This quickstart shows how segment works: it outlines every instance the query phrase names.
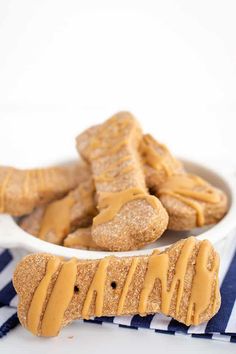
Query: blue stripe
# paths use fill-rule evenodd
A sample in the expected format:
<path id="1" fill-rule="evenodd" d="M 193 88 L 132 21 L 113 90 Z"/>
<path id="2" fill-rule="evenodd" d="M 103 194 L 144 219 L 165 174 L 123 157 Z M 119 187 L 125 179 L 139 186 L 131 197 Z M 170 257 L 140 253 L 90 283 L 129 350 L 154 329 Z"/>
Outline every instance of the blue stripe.
<path id="1" fill-rule="evenodd" d="M 192 337 L 197 338 L 208 339 L 212 339 L 212 334 L 192 334 L 191 333 Z"/>
<path id="2" fill-rule="evenodd" d="M 173 319 L 172 319 L 169 324 L 168 326 L 168 330 L 171 331 L 173 331 L 185 333 L 187 334 L 187 332 L 189 328 L 189 326 L 184 325 L 184 324 L 177 321 Z"/>
<path id="3" fill-rule="evenodd" d="M 0 303 L 5 305 L 9 305 L 10 301 L 13 299 L 16 294 L 15 290 L 13 286 L 12 282 L 9 282 L 5 287 L 1 289 L 0 294 Z"/>
<path id="4" fill-rule="evenodd" d="M 231 336 L 230 342 L 232 343 L 236 343 L 236 336 Z"/>
<path id="5" fill-rule="evenodd" d="M 84 319 L 82 320 L 86 323 L 90 323 L 102 325 L 102 322 L 97 320 L 88 320 Z"/>
<path id="6" fill-rule="evenodd" d="M 225 332 L 235 301 L 236 297 L 236 253 L 235 253 L 228 270 L 223 281 L 221 288 L 222 303 L 219 311 L 208 323 L 205 331 L 206 333 L 213 332 Z"/>
<path id="7" fill-rule="evenodd" d="M 119 324 L 119 327 L 124 328 L 126 328 L 138 330 L 138 327 L 132 326 L 127 325 Z"/>
<path id="8" fill-rule="evenodd" d="M 102 322 L 111 323 L 113 323 L 114 319 L 114 318 L 112 315 L 111 317 L 105 316 L 101 316 L 103 317 L 95 317 L 95 320 Z"/>
<path id="9" fill-rule="evenodd" d="M 10 263 L 13 258 L 11 254 L 8 250 L 4 250 L 0 256 L 0 272 Z"/>
<path id="10" fill-rule="evenodd" d="M 13 314 L 0 328 L 0 338 L 1 338 L 5 335 L 12 329 L 16 327 L 19 323 L 18 316 L 17 318 L 17 313 Z"/>
<path id="11" fill-rule="evenodd" d="M 176 333 L 174 331 L 170 331 L 158 329 L 155 329 L 156 334 L 157 333 L 159 333 L 173 335 Z"/>
<path id="12" fill-rule="evenodd" d="M 131 321 L 131 326 L 138 327 L 146 328 L 150 328 L 150 325 L 152 320 L 154 316 L 155 315 L 148 315 L 143 317 L 138 315 L 137 315 L 133 316 L 133 317 Z"/>

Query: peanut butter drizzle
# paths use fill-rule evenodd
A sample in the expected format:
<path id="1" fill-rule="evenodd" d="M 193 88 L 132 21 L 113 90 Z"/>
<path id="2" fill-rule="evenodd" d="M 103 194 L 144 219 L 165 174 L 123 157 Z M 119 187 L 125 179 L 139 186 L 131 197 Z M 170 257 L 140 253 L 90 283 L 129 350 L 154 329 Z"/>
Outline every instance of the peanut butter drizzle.
<path id="1" fill-rule="evenodd" d="M 212 284 L 214 280 L 216 282 L 214 296 L 216 291 L 218 291 L 217 282 L 219 281 L 214 276 L 215 272 L 217 272 L 219 267 L 219 257 L 217 253 L 214 259 L 212 269 L 208 270 L 208 262 L 209 254 L 211 250 L 211 245 L 208 240 L 204 240 L 201 245 L 197 256 L 196 265 L 196 272 L 193 280 L 192 287 L 186 321 L 188 326 L 191 322 L 193 316 L 193 324 L 196 325 L 199 323 L 200 315 L 209 307 L 212 294 Z M 213 311 L 215 311 L 216 305 L 216 295 L 213 304 Z"/>
<path id="2" fill-rule="evenodd" d="M 0 213 L 3 213 L 5 210 L 5 194 L 6 188 L 12 175 L 13 171 L 13 170 L 14 169 L 10 168 L 5 177 L 1 185 L 0 192 Z"/>
<path id="3" fill-rule="evenodd" d="M 61 327 L 65 312 L 69 305 L 74 294 L 74 286 L 76 281 L 77 269 L 77 262 L 75 258 L 74 258 L 69 261 L 63 264 L 59 273 L 46 307 L 42 321 L 41 328 L 41 335 L 46 336 L 53 336 L 57 335 Z"/>
<path id="4" fill-rule="evenodd" d="M 186 272 L 188 259 L 191 254 L 195 244 L 194 238 L 189 238 L 185 243 L 182 248 L 181 253 L 175 267 L 175 274 L 172 281 L 170 289 L 168 291 L 167 278 L 168 271 L 169 265 L 169 257 L 167 253 L 159 254 L 153 253 L 150 257 L 142 291 L 140 296 L 139 311 L 142 315 L 145 315 L 146 308 L 149 296 L 154 286 L 156 279 L 159 279 L 161 283 L 161 310 L 164 314 L 168 314 L 172 297 L 177 284 L 179 281 L 179 286 L 176 307 L 176 314 L 178 314 L 179 305 L 183 292 L 184 277 Z"/>
<path id="5" fill-rule="evenodd" d="M 42 311 L 47 294 L 48 287 L 51 281 L 51 279 L 53 275 L 57 270 L 60 263 L 59 259 L 57 258 L 53 258 L 55 259 L 50 259 L 47 264 L 46 271 L 46 272 L 43 278 L 39 284 L 34 294 L 28 311 L 27 318 L 27 326 L 30 331 L 34 334 L 37 335 Z"/>
<path id="6" fill-rule="evenodd" d="M 94 313 L 96 317 L 102 316 L 103 305 L 104 299 L 104 292 L 107 273 L 108 264 L 111 257 L 105 257 L 99 261 L 98 267 L 94 275 L 93 279 L 91 283 L 84 302 L 82 310 L 82 318 L 89 319 L 89 312 L 92 300 L 93 300 L 94 292 L 96 295 L 95 305 L 95 309 Z"/>
<path id="7" fill-rule="evenodd" d="M 118 305 L 117 314 L 118 316 L 122 314 L 123 309 L 128 291 L 134 275 L 136 269 L 139 262 L 139 261 L 138 257 L 134 257 L 132 261 L 131 266 L 128 273 L 119 301 Z"/>
<path id="8" fill-rule="evenodd" d="M 39 238 L 45 240 L 47 235 L 52 230 L 58 238 L 59 243 L 61 241 L 60 239 L 64 236 L 69 233 L 70 229 L 70 211 L 75 202 L 73 198 L 69 194 L 68 196 L 60 200 L 50 203 L 47 207 L 43 216 L 43 217 L 39 233 Z"/>
<path id="9" fill-rule="evenodd" d="M 149 135 L 145 135 L 144 137 L 143 135 L 143 140 L 140 147 L 141 154 L 143 155 L 144 162 L 151 167 L 158 171 L 162 169 L 164 169 L 165 172 L 168 177 L 172 175 L 173 173 L 172 169 L 168 165 L 165 160 L 167 154 L 171 157 L 168 150 L 166 146 L 162 144 L 159 144 L 159 146 L 162 150 L 162 154 L 158 154 L 155 150 L 154 147 L 149 144 L 152 143 L 152 137 Z"/>
<path id="10" fill-rule="evenodd" d="M 181 175 L 174 175 L 168 178 L 168 180 L 164 183 L 162 185 L 158 192 L 159 196 L 164 194 L 172 196 L 177 199 L 196 210 L 197 216 L 197 225 L 200 226 L 204 225 L 204 209 L 200 202 L 213 203 L 218 203 L 220 200 L 220 195 L 209 185 L 202 179 L 200 177 L 192 175 Z M 204 188 L 204 191 L 197 191 L 193 189 L 197 187 L 201 187 Z"/>
<path id="11" fill-rule="evenodd" d="M 169 258 L 168 254 L 163 253 L 158 255 L 154 252 L 149 258 L 148 267 L 145 277 L 142 292 L 141 290 L 138 312 L 145 316 L 149 296 L 153 289 L 156 280 L 159 279 L 161 286 L 161 302 L 160 309 L 163 314 L 169 315 L 171 302 L 175 291 L 177 291 L 177 297 L 175 311 L 175 316 L 178 316 L 181 302 L 184 292 L 184 283 L 189 259 L 195 246 L 195 242 L 193 237 L 190 237 L 184 244 L 175 267 L 175 273 L 169 289 L 167 284 L 168 280 Z M 218 272 L 219 262 L 218 255 L 214 260 L 214 264 L 211 271 L 207 267 L 207 262 L 212 248 L 208 240 L 201 243 L 196 260 L 195 270 L 189 303 L 186 323 L 190 325 L 192 314 L 194 317 L 194 324 L 198 324 L 200 315 L 208 308 L 211 302 L 211 295 L 213 282 L 215 281 L 215 272 Z M 215 309 L 216 305 L 214 302 L 213 306 Z"/>
<path id="12" fill-rule="evenodd" d="M 204 225 L 205 221 L 204 210 L 202 205 L 196 201 L 191 200 L 176 193 L 169 191 L 167 192 L 169 193 L 165 193 L 181 201 L 185 204 L 189 206 L 194 209 L 195 209 L 196 213 L 197 220 L 196 221 L 197 226 L 199 226 L 200 227 Z"/>
<path id="13" fill-rule="evenodd" d="M 155 197 L 146 193 L 142 190 L 137 188 L 132 188 L 119 192 L 110 193 L 102 192 L 99 198 L 98 208 L 103 210 L 93 219 L 93 225 L 96 225 L 108 222 L 108 221 L 112 220 L 122 207 L 124 205 L 128 202 L 138 199 L 145 199 L 154 209 L 158 208 L 158 199 Z"/>

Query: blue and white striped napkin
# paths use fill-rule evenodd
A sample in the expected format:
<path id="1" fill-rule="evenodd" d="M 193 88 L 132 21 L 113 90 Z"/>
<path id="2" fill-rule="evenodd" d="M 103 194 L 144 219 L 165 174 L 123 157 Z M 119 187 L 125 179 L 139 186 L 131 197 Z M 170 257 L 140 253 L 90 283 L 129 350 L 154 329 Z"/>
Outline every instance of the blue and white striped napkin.
<path id="1" fill-rule="evenodd" d="M 219 312 L 209 322 L 196 326 L 186 326 L 168 317 L 158 314 L 141 317 L 137 315 L 133 316 L 119 317 L 106 317 L 96 318 L 85 322 L 91 322 L 99 324 L 108 323 L 116 324 L 122 327 L 135 329 L 144 328 L 151 329 L 156 332 L 174 335 L 184 334 L 190 336 L 232 342 L 236 343 L 236 233 L 231 237 L 215 246 L 221 256 L 220 278 L 222 302 Z M 11 279 L 15 267 L 17 263 L 22 257 L 25 251 L 17 250 L 12 250 L 0 249 L 0 338 L 7 334 L 11 330 L 19 324 L 16 312 L 17 297 L 13 287 Z"/>

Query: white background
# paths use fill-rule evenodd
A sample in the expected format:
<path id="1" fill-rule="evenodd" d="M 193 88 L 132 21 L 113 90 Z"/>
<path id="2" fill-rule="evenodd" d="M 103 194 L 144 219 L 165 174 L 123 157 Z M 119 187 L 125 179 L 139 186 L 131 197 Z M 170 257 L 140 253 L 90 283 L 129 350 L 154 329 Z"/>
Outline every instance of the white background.
<path id="1" fill-rule="evenodd" d="M 117 111 L 123 109 L 132 111 L 139 119 L 145 131 L 153 133 L 157 138 L 169 145 L 176 154 L 215 164 L 223 170 L 231 171 L 236 170 L 236 116 L 236 1 L 162 1 L 152 0 L 87 1 L 1 0 L 0 5 L 0 164 L 13 164 L 20 167 L 43 165 L 67 158 L 76 157 L 74 137 L 87 126 L 102 121 Z M 64 353 L 67 348 L 72 352 L 95 353 L 130 351 L 137 346 L 136 353 L 151 349 L 174 353 L 195 352 L 205 349 L 210 353 L 235 351 L 234 345 L 153 334 L 148 331 L 138 332 L 115 328 L 102 328 L 91 325 L 78 327 L 72 326 L 71 330 L 76 339 L 69 340 L 66 333 L 54 341 L 36 340 L 18 329 L 1 342 L 0 346 L 19 352 L 27 353 L 27 349 L 47 353 Z"/>

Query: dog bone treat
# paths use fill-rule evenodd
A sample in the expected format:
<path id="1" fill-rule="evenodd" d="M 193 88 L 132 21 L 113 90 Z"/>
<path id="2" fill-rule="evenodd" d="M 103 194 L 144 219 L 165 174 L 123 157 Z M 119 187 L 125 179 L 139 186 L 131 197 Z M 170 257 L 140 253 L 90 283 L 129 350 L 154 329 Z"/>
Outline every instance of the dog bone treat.
<path id="1" fill-rule="evenodd" d="M 47 205 L 36 208 L 29 216 L 24 217 L 20 224 L 20 225 L 24 230 L 41 239 L 57 244 L 62 244 L 63 240 L 68 233 L 73 231 L 77 227 L 83 227 L 89 225 L 91 225 L 93 217 L 96 215 L 97 211 L 95 207 L 94 196 L 95 191 L 93 182 L 90 177 L 88 180 L 79 184 L 79 186 L 62 199 L 54 201 Z"/>
<path id="2" fill-rule="evenodd" d="M 226 194 L 214 187 L 198 176 L 187 174 L 182 175 L 174 175 L 168 178 L 159 188 L 157 193 L 163 205 L 166 209 L 169 215 L 169 223 L 168 228 L 174 230 L 188 230 L 206 225 L 213 224 L 220 220 L 226 213 L 228 206 Z"/>
<path id="3" fill-rule="evenodd" d="M 139 148 L 145 165 L 146 181 L 148 186 L 155 195 L 159 197 L 169 216 L 169 220 L 168 229 L 177 230 L 189 230 L 199 226 L 209 225 L 217 222 L 224 216 L 227 210 L 227 197 L 222 191 L 212 186 L 200 177 L 191 175 L 186 173 L 181 163 L 173 157 L 165 146 L 159 143 L 149 135 L 145 135 Z"/>
<path id="4" fill-rule="evenodd" d="M 102 251 L 104 250 L 95 243 L 92 238 L 91 231 L 91 227 L 88 227 L 84 228 L 79 228 L 75 231 L 67 236 L 64 240 L 64 246 L 72 248 L 76 248 L 89 250 L 93 250 Z"/>
<path id="5" fill-rule="evenodd" d="M 107 257 L 100 260 L 80 260 L 72 259 L 67 262 L 56 256 L 44 254 L 35 254 L 27 256 L 19 263 L 14 274 L 13 283 L 19 297 L 18 314 L 21 324 L 34 334 L 40 336 L 57 336 L 60 329 L 75 319 L 106 316 L 161 313 L 170 316 L 187 325 L 197 325 L 210 319 L 218 310 L 220 306 L 220 296 L 218 280 L 219 257 L 208 240 L 198 242 L 193 236 L 187 239 L 181 240 L 163 252 L 154 251 L 150 256 L 126 257 L 121 258 L 113 256 Z"/>
<path id="6" fill-rule="evenodd" d="M 61 197 L 74 188 L 82 181 L 87 179 L 90 173 L 88 167 L 83 163 L 76 163 L 48 168 L 26 170 L 21 170 L 10 167 L 0 167 L 0 213 L 8 213 L 14 216 L 19 216 L 30 213 L 35 207 L 46 203 Z"/>
<path id="7" fill-rule="evenodd" d="M 77 137 L 77 147 L 82 157 L 90 163 L 96 190 L 98 203 L 97 207 L 99 212 L 97 216 L 93 219 L 92 232 L 92 237 L 96 244 L 103 248 L 115 251 L 136 249 L 159 238 L 167 227 L 168 219 L 168 215 L 158 199 L 154 196 L 149 195 L 145 183 L 144 175 L 139 155 L 137 150 L 142 138 L 142 133 L 139 125 L 130 113 L 125 112 L 121 112 L 111 118 L 101 125 L 91 128 Z"/>
<path id="8" fill-rule="evenodd" d="M 146 180 L 147 186 L 151 191 L 156 192 L 157 188 L 171 176 L 177 174 L 184 173 L 184 168 L 181 162 L 172 156 L 170 152 L 166 146 L 160 143 L 153 138 L 150 134 L 144 135 L 139 148 L 139 151 L 143 161 Z"/>

